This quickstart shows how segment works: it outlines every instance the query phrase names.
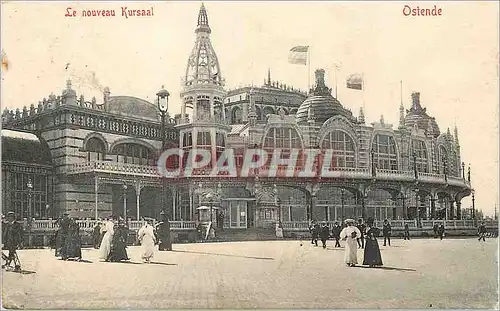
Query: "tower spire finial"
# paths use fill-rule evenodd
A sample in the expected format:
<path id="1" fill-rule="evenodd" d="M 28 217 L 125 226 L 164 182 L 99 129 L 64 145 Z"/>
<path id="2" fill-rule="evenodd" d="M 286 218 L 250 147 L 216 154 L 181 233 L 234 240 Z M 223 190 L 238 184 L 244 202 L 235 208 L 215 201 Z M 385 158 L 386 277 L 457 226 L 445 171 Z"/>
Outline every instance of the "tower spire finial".
<path id="1" fill-rule="evenodd" d="M 203 1 L 202 3 L 199 12 L 198 16 L 197 27 L 196 32 L 205 32 L 210 33 L 211 31 L 210 27 L 209 27 L 207 11 L 206 10 Z"/>
<path id="2" fill-rule="evenodd" d="M 271 77 L 270 68 L 268 68 L 268 74 L 267 85 L 271 85 Z"/>

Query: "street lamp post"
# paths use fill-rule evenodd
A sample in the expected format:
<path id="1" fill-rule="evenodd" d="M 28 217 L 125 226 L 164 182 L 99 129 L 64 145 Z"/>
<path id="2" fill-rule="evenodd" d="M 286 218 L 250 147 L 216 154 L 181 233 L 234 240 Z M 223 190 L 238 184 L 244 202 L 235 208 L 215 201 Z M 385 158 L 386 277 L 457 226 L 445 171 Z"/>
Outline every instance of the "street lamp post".
<path id="1" fill-rule="evenodd" d="M 166 117 L 168 109 L 168 100 L 170 93 L 162 86 L 161 90 L 157 94 L 157 100 L 158 108 L 160 112 L 161 116 L 161 130 L 162 148 L 162 152 L 164 152 L 166 145 Z M 165 178 L 166 177 L 162 176 L 162 180 L 161 203 L 161 210 L 165 210 L 165 201 L 164 203 L 165 197 L 165 189 L 166 187 L 165 182 Z M 168 219 L 170 219 L 170 211 L 168 211 Z"/>
<path id="2" fill-rule="evenodd" d="M 31 222 L 32 214 L 32 196 L 33 186 L 32 181 L 30 178 L 27 183 L 28 193 L 28 218 L 29 222 Z"/>
<path id="3" fill-rule="evenodd" d="M 124 220 L 127 221 L 127 186 L 125 183 L 123 186 L 123 196 L 124 208 L 123 210 Z"/>
<path id="4" fill-rule="evenodd" d="M 476 216 L 475 213 L 475 190 L 473 189 L 471 190 L 472 196 L 472 217 L 475 221 Z"/>
<path id="5" fill-rule="evenodd" d="M 344 214 L 344 198 L 346 189 L 345 188 L 341 188 L 341 217 L 342 223 L 343 223 L 345 215 Z"/>

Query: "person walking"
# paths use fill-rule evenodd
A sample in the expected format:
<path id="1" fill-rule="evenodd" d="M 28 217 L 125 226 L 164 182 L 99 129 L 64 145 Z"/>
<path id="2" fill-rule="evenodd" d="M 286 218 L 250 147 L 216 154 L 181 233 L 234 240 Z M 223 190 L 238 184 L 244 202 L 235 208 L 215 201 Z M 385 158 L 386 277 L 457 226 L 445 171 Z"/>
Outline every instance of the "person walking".
<path id="1" fill-rule="evenodd" d="M 439 227 L 438 223 L 434 223 L 433 227 L 434 237 L 435 238 L 439 237 L 438 236 L 438 231 Z"/>
<path id="2" fill-rule="evenodd" d="M 443 223 L 439 225 L 437 232 L 440 239 L 441 240 L 442 240 L 445 234 L 445 230 L 444 223 Z"/>
<path id="3" fill-rule="evenodd" d="M 357 239 L 358 247 L 359 248 L 363 249 L 364 247 L 365 242 L 363 241 L 365 240 L 364 236 L 366 228 L 365 223 L 364 225 L 363 220 L 361 217 L 358 221 L 357 227 L 360 231 L 361 232 L 361 236 Z"/>
<path id="4" fill-rule="evenodd" d="M 391 226 L 388 220 L 386 218 L 384 221 L 383 229 L 384 241 L 384 245 L 382 246 L 386 246 L 386 241 L 390 247 L 390 239 L 392 231 Z"/>
<path id="5" fill-rule="evenodd" d="M 155 231 L 154 227 L 152 225 L 152 221 L 147 219 L 147 222 L 139 229 L 138 234 L 138 238 L 141 244 L 142 249 L 142 253 L 141 257 L 145 263 L 150 263 L 152 258 L 153 258 L 156 244 Z"/>
<path id="6" fill-rule="evenodd" d="M 478 233 L 479 237 L 478 241 L 481 241 L 481 238 L 484 242 L 485 241 L 485 237 L 487 232 L 485 225 L 485 224 L 483 221 L 480 226 L 478 228 Z"/>
<path id="7" fill-rule="evenodd" d="M 66 237 L 61 254 L 63 260 L 74 259 L 80 262 L 82 258 L 81 247 L 81 239 L 80 235 L 79 226 L 73 218 L 70 218 L 68 228 L 68 232 Z"/>
<path id="8" fill-rule="evenodd" d="M 171 251 L 172 249 L 172 244 L 170 234 L 170 223 L 166 214 L 163 210 L 160 214 L 161 220 L 156 226 L 156 229 L 159 240 L 159 251 Z"/>
<path id="9" fill-rule="evenodd" d="M 407 225 L 406 223 L 404 226 L 404 240 L 410 240 L 409 227 L 408 223 Z"/>
<path id="10" fill-rule="evenodd" d="M 2 256 L 6 261 L 2 268 L 9 267 L 12 261 L 14 261 L 14 271 L 19 272 L 21 271 L 21 265 L 17 255 L 17 249 L 21 246 L 23 238 L 23 228 L 21 224 L 16 221 L 16 217 L 14 212 L 8 212 L 5 222 L 2 223 L 2 241 L 3 245 L 2 249 L 8 250 L 8 256 L 4 257 L 2 252 Z"/>
<path id="11" fill-rule="evenodd" d="M 374 221 L 372 217 L 367 220 L 366 235 L 366 242 L 365 246 L 364 253 L 363 265 L 368 265 L 369 267 L 382 266 L 383 264 L 380 249 L 378 244 L 377 239 L 380 233 L 380 229 L 379 229 L 374 226 Z"/>
<path id="12" fill-rule="evenodd" d="M 117 224 L 114 225 L 113 234 L 110 251 L 106 261 L 115 262 L 126 260 L 129 260 L 128 255 L 126 250 L 129 230 L 126 226 L 125 220 L 120 218 Z"/>
<path id="13" fill-rule="evenodd" d="M 326 249 L 326 243 L 330 235 L 330 230 L 327 224 L 328 223 L 324 223 L 322 227 L 321 228 L 320 233 L 320 237 L 322 244 L 323 249 Z"/>
<path id="14" fill-rule="evenodd" d="M 93 245 L 94 249 L 99 249 L 101 236 L 101 222 L 99 221 L 97 221 L 93 229 L 92 239 L 93 241 Z"/>
<path id="15" fill-rule="evenodd" d="M 346 264 L 350 267 L 354 267 L 358 263 L 357 258 L 357 238 L 362 234 L 359 230 L 355 225 L 355 220 L 351 219 L 347 219 L 345 222 L 347 227 L 342 230 L 340 234 L 341 239 L 346 241 L 345 248 L 345 253 L 344 260 Z"/>
<path id="16" fill-rule="evenodd" d="M 338 223 L 339 222 L 335 222 L 333 227 L 332 230 L 332 236 L 335 240 L 335 246 L 333 247 L 341 247 L 339 240 L 340 240 L 340 234 L 342 230 L 342 229 Z"/>
<path id="17" fill-rule="evenodd" d="M 110 253 L 111 247 L 111 243 L 113 238 L 114 232 L 114 222 L 111 220 L 107 220 L 104 224 L 102 231 L 104 234 L 99 248 L 100 258 L 106 261 L 108 260 L 108 257 Z"/>

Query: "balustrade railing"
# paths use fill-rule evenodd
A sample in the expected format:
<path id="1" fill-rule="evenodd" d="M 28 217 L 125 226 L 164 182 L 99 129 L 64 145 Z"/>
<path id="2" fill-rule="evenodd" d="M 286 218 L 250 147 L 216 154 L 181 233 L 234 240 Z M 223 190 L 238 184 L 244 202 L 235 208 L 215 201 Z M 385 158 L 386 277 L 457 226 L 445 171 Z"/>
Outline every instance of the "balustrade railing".
<path id="1" fill-rule="evenodd" d="M 36 220 L 32 221 L 31 226 L 31 231 L 55 231 L 58 229 L 57 220 L 53 219 L 48 219 L 46 220 Z M 177 230 L 189 230 L 196 229 L 196 221 L 170 221 L 170 228 Z M 76 222 L 79 226 L 81 230 L 92 231 L 96 225 L 98 221 L 89 219 L 90 220 L 76 220 Z M 129 229 L 135 231 L 139 230 L 145 223 L 145 221 L 140 221 L 132 220 L 127 223 Z M 28 223 L 27 219 L 22 221 L 24 228 L 28 228 Z M 155 222 L 153 225 L 157 224 Z"/>
<path id="2" fill-rule="evenodd" d="M 160 175 L 156 166 L 125 163 L 109 161 L 90 161 L 88 162 L 82 162 L 71 164 L 67 169 L 68 174 L 73 174 L 95 172 L 110 172 L 120 174 L 143 175 L 159 177 Z M 317 175 L 326 178 L 353 178 L 368 179 L 372 178 L 371 170 L 366 168 L 334 167 L 323 174 L 319 170 Z M 376 174 L 375 178 L 381 180 L 391 180 L 410 181 L 414 180 L 414 171 L 407 171 L 380 169 L 376 169 Z M 444 175 L 438 174 L 418 172 L 418 180 L 426 182 L 430 182 L 445 183 Z M 265 165 L 257 169 L 251 169 L 248 173 L 248 177 L 268 177 L 271 169 L 271 165 Z M 470 182 L 462 178 L 457 177 L 447 176 L 447 182 L 452 185 L 462 186 L 465 185 L 470 187 Z M 213 168 L 202 168 L 193 170 L 192 175 L 210 176 Z M 288 167 L 281 166 L 276 169 L 276 177 L 287 177 Z M 303 171 L 304 165 L 299 165 L 294 168 L 292 177 L 297 177 L 299 173 Z M 237 168 L 237 175 L 241 177 L 241 168 Z"/>

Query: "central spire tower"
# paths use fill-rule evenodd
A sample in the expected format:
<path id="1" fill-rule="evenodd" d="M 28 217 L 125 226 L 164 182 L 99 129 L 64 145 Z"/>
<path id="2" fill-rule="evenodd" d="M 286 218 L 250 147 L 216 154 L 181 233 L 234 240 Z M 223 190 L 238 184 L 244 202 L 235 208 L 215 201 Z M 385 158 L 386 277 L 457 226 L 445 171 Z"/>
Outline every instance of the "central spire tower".
<path id="1" fill-rule="evenodd" d="M 209 25 L 208 14 L 203 3 L 198 13 L 197 26 L 195 31 L 196 40 L 192 51 L 189 56 L 185 73 L 182 82 L 181 97 L 182 101 L 181 112 L 181 120 L 178 126 L 181 134 L 181 145 L 186 153 L 193 148 L 211 150 L 213 165 L 218 157 L 216 156 L 224 150 L 227 134 L 231 129 L 226 124 L 226 111 L 224 105 L 225 92 L 224 87 L 225 82 L 222 76 L 218 59 L 210 39 L 211 29 Z M 188 121 L 187 109 L 191 109 L 191 120 Z"/>

